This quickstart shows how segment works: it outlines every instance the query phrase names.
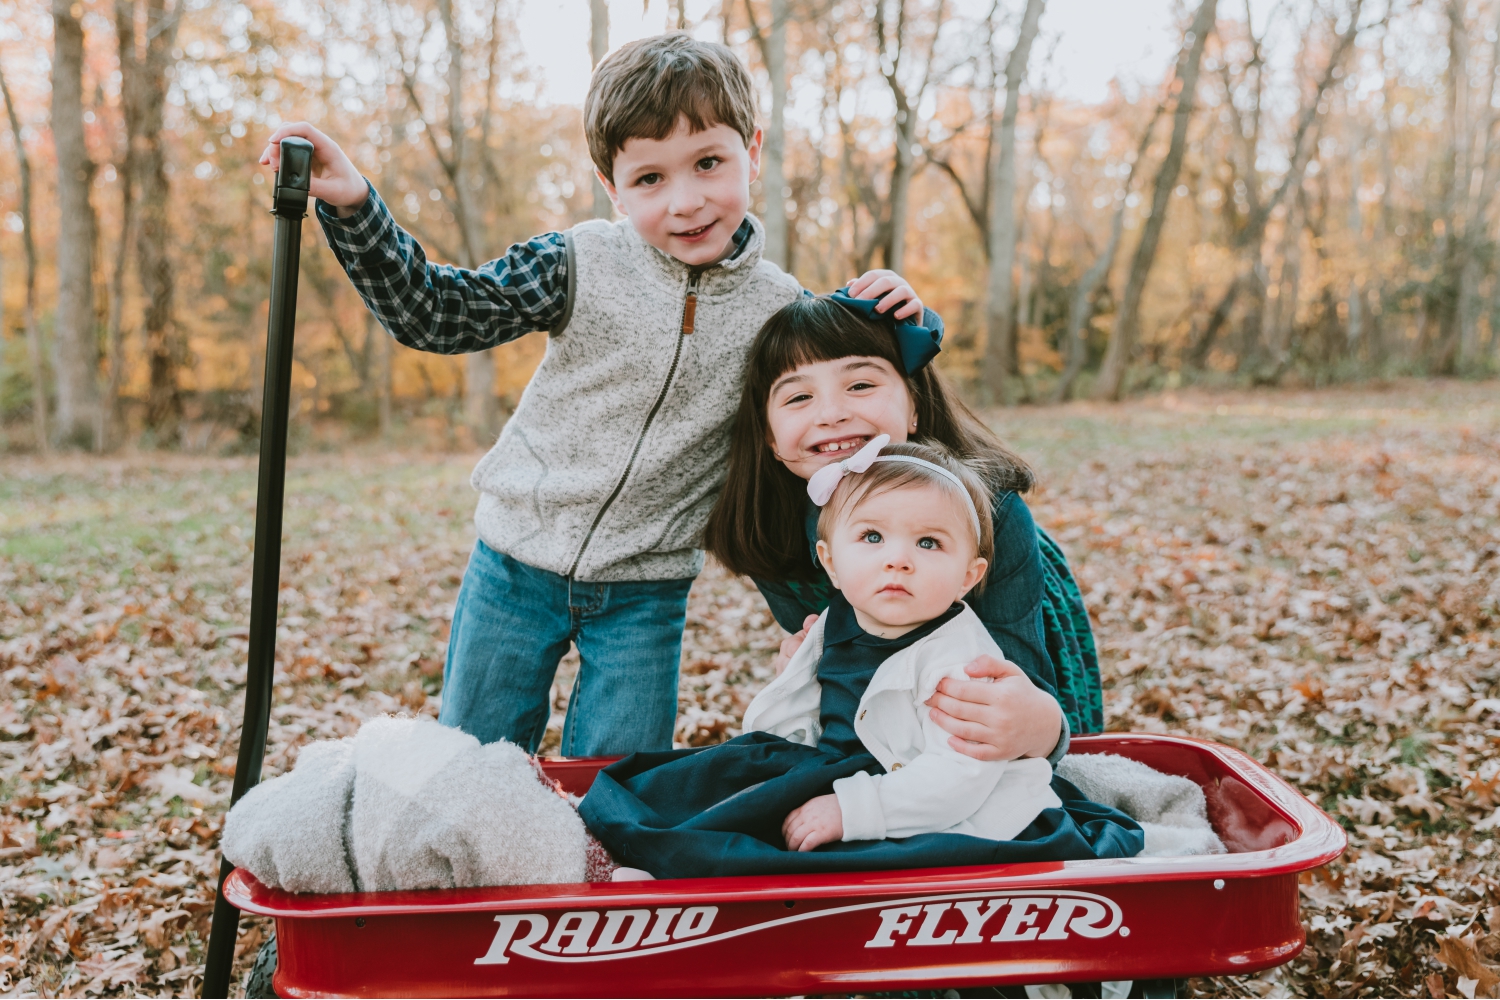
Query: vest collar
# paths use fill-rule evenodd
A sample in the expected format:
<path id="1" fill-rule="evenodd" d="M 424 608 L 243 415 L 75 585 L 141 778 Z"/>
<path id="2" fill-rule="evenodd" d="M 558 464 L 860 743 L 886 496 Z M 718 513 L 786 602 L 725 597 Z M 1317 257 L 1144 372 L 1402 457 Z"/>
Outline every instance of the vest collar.
<path id="1" fill-rule="evenodd" d="M 751 225 L 751 233 L 737 256 L 700 269 L 698 291 L 699 296 L 713 296 L 729 294 L 743 285 L 755 272 L 762 258 L 765 236 L 762 223 L 752 215 L 746 215 L 746 221 Z M 647 275 L 656 281 L 677 290 L 687 281 L 691 267 L 652 246 L 643 239 L 627 218 L 616 224 L 623 227 L 626 237 Z"/>

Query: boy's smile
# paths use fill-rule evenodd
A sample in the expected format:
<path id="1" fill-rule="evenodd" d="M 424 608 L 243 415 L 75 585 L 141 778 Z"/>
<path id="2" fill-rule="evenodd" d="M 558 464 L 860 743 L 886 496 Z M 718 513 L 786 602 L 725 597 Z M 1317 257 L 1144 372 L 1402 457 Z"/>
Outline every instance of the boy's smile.
<path id="1" fill-rule="evenodd" d="M 732 238 L 745 218 L 749 205 L 749 185 L 758 175 L 762 133 L 758 129 L 747 146 L 735 128 L 721 124 L 695 133 L 684 117 L 666 139 L 629 138 L 614 158 L 614 179 L 600 177 L 617 208 L 649 244 L 688 265 L 701 268 L 729 256 L 733 249 Z"/>

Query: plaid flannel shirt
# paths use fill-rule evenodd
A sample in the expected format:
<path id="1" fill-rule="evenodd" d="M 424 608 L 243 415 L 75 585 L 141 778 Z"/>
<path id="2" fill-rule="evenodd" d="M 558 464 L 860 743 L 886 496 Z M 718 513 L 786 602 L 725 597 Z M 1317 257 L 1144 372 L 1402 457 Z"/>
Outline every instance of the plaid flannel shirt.
<path id="1" fill-rule="evenodd" d="M 512 245 L 504 255 L 473 270 L 429 262 L 420 244 L 398 224 L 371 184 L 368 197 L 356 214 L 343 219 L 320 200 L 315 209 L 328 243 L 369 309 L 398 342 L 417 350 L 442 354 L 460 354 L 486 350 L 538 330 L 552 331 L 567 311 L 567 255 L 562 232 L 546 233 Z M 753 231 L 746 219 L 734 235 L 736 257 Z"/>

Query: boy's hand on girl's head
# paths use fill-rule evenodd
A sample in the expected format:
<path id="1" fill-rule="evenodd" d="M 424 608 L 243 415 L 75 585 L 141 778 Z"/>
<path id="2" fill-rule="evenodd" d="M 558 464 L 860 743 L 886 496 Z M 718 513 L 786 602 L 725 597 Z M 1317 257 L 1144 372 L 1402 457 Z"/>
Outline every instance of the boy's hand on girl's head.
<path id="1" fill-rule="evenodd" d="M 932 720 L 952 735 L 948 743 L 959 752 L 983 761 L 1006 761 L 1026 757 L 1047 757 L 1060 739 L 1062 720 L 1061 709 L 1053 697 L 1035 686 L 1018 666 L 984 654 L 965 667 L 966 673 L 977 680 L 963 681 L 950 677 L 941 680 L 934 694 L 927 700 Z"/>
<path id="2" fill-rule="evenodd" d="M 808 632 L 818 619 L 818 615 L 808 615 L 805 619 L 803 628 L 799 631 L 786 637 L 781 644 L 777 655 L 772 662 L 772 666 L 775 676 L 780 676 L 805 640 Z"/>
<path id="3" fill-rule="evenodd" d="M 842 812 L 835 794 L 826 794 L 812 799 L 791 812 L 783 823 L 782 831 L 788 849 L 801 852 L 810 851 L 823 844 L 843 840 Z"/>
<path id="4" fill-rule="evenodd" d="M 888 312 L 895 306 L 900 305 L 893 313 L 894 318 L 902 320 L 914 318 L 920 322 L 924 311 L 923 303 L 915 291 L 905 279 L 893 271 L 875 268 L 848 283 L 848 294 L 855 298 L 880 298 L 875 310 L 883 314 Z"/>
<path id="5" fill-rule="evenodd" d="M 338 145 L 320 130 L 305 121 L 281 124 L 271 135 L 259 162 L 270 167 L 273 171 L 279 168 L 281 139 L 294 136 L 309 140 L 313 145 L 312 173 L 309 185 L 309 192 L 311 196 L 335 208 L 340 217 L 347 217 L 363 206 L 368 197 L 368 188 L 364 178 Z"/>

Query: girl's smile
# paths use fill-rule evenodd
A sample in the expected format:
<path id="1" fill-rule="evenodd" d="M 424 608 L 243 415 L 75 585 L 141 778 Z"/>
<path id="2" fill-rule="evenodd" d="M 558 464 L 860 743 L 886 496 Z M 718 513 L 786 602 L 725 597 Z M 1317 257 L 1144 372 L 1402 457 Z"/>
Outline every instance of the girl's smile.
<path id="1" fill-rule="evenodd" d="M 812 362 L 798 366 L 773 384 L 767 406 L 767 424 L 773 453 L 791 472 L 805 479 L 824 466 L 853 454 L 880 433 L 889 434 L 894 444 L 904 442 L 915 428 L 915 408 L 904 379 L 887 360 L 877 357 L 847 357 L 832 361 Z"/>
<path id="2" fill-rule="evenodd" d="M 813 450 L 824 454 L 856 451 L 870 441 L 869 436 L 857 435 L 857 436 L 841 438 L 814 445 Z"/>

